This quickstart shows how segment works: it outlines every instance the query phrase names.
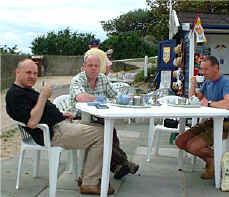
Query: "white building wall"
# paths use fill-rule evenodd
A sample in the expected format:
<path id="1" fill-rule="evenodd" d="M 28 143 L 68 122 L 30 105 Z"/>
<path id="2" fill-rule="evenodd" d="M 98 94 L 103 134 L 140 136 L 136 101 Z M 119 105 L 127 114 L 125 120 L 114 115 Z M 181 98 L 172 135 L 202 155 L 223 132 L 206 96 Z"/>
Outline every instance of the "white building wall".
<path id="1" fill-rule="evenodd" d="M 220 68 L 222 73 L 229 76 L 229 34 L 206 34 L 207 44 L 211 49 L 211 55 L 216 56 L 218 59 L 220 63 Z M 216 47 L 217 45 L 220 46 L 224 45 L 226 48 L 221 47 L 217 48 Z M 220 60 L 220 59 L 224 61 L 223 62 L 221 61 Z"/>

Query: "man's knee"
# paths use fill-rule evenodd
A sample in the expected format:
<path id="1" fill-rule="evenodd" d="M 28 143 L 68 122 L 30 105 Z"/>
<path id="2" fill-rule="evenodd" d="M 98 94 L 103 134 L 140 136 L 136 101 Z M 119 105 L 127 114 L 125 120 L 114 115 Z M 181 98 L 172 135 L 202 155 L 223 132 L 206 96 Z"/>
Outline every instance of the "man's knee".
<path id="1" fill-rule="evenodd" d="M 198 148 L 192 143 L 187 143 L 186 148 L 186 149 L 189 153 L 193 153 L 194 154 L 198 153 L 199 149 L 200 148 Z"/>
<path id="2" fill-rule="evenodd" d="M 178 135 L 175 140 L 175 143 L 179 149 L 186 149 L 186 142 L 184 140 L 182 135 Z"/>

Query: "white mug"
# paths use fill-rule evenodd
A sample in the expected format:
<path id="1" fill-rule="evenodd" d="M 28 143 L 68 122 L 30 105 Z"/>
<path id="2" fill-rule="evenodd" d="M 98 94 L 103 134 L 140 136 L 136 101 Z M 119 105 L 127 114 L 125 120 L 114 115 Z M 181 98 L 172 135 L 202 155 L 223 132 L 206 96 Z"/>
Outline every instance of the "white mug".
<path id="1" fill-rule="evenodd" d="M 196 76 L 196 82 L 200 83 L 204 82 L 204 76 Z"/>

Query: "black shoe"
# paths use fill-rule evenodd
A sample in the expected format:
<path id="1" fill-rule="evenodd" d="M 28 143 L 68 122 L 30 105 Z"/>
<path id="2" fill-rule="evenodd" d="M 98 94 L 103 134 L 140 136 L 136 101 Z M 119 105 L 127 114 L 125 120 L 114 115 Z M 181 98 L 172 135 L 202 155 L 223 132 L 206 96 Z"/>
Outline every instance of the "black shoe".
<path id="1" fill-rule="evenodd" d="M 123 166 L 117 171 L 115 171 L 114 178 L 116 179 L 120 179 L 130 173 L 130 170 L 128 166 Z"/>
<path id="2" fill-rule="evenodd" d="M 139 165 L 132 162 L 128 162 L 128 166 L 131 174 L 135 174 L 138 170 L 139 169 Z"/>

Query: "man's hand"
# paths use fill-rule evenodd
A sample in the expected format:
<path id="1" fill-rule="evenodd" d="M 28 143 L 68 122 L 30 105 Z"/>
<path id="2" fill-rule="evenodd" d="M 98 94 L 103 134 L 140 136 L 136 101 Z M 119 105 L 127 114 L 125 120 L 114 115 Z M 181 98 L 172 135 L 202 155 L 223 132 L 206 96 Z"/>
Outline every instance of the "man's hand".
<path id="1" fill-rule="evenodd" d="M 73 115 L 70 113 L 67 112 L 63 114 L 64 117 L 71 120 L 73 119 Z"/>
<path id="2" fill-rule="evenodd" d="M 76 101 L 79 102 L 91 102 L 96 100 L 96 97 L 90 94 L 86 93 L 80 93 L 82 94 L 78 94 L 75 98 Z"/>
<path id="3" fill-rule="evenodd" d="M 52 89 L 50 85 L 49 84 L 45 84 L 42 88 L 40 93 L 40 97 L 44 98 L 45 99 L 51 98 L 50 97 L 52 94 Z"/>
<path id="4" fill-rule="evenodd" d="M 191 79 L 191 86 L 189 94 L 189 97 L 196 96 L 196 90 L 195 90 L 197 82 L 196 83 L 196 78 L 194 75 Z"/>
<path id="5" fill-rule="evenodd" d="M 208 100 L 204 97 L 203 97 L 200 102 L 202 106 L 208 106 Z"/>
<path id="6" fill-rule="evenodd" d="M 47 99 L 51 96 L 52 92 L 52 89 L 50 85 L 46 84 L 42 87 L 37 103 L 36 104 L 33 108 L 30 113 L 30 119 L 28 121 L 27 126 L 30 128 L 35 128 L 38 123 L 40 122 L 45 106 Z"/>
<path id="7" fill-rule="evenodd" d="M 195 88 L 197 84 L 196 77 L 194 76 L 192 76 L 191 81 L 191 87 L 194 87 Z"/>

